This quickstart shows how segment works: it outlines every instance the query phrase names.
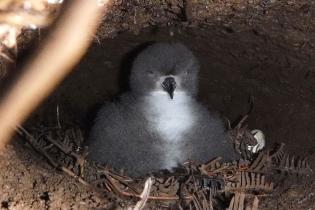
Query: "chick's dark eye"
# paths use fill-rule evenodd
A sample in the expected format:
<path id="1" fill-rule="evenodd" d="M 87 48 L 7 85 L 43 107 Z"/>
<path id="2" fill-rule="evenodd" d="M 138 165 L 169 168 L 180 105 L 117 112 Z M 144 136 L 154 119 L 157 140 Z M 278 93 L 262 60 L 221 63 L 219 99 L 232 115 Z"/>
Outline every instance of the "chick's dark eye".
<path id="1" fill-rule="evenodd" d="M 153 76 L 154 74 L 154 72 L 152 71 L 147 71 L 147 73 L 149 76 Z"/>

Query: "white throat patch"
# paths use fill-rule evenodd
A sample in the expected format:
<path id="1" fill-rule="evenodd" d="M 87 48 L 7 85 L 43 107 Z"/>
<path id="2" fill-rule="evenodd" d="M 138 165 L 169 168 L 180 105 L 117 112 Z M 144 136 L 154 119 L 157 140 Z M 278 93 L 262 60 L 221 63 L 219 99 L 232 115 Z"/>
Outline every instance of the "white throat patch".
<path id="1" fill-rule="evenodd" d="M 195 119 L 191 105 L 192 105 L 193 99 L 184 92 L 174 92 L 174 98 L 170 99 L 169 95 L 164 91 L 155 91 L 145 98 L 145 109 L 146 117 L 150 124 L 149 126 L 157 131 L 166 145 L 163 149 L 165 152 L 165 168 L 169 168 L 177 166 L 178 162 L 185 161 L 181 159 L 182 154 L 180 150 L 180 141 L 189 130 L 193 126 Z"/>

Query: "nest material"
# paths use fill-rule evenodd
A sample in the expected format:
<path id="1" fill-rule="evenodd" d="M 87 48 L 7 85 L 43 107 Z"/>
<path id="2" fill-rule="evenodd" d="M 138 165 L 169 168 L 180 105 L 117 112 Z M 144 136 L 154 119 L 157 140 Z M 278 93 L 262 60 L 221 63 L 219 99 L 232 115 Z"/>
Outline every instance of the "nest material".
<path id="1" fill-rule="evenodd" d="M 284 144 L 272 151 L 268 150 L 262 151 L 257 154 L 250 153 L 244 146 L 252 145 L 254 139 L 247 126 L 242 126 L 243 120 L 237 126 L 229 131 L 231 139 L 236 149 L 243 158 L 232 162 L 221 162 L 219 157 L 212 160 L 205 164 L 197 165 L 192 162 L 188 162 L 174 172 L 161 172 L 152 177 L 140 179 L 136 179 L 117 172 L 107 167 L 99 166 L 86 161 L 87 149 L 82 147 L 84 138 L 80 129 L 73 127 L 66 129 L 60 127 L 52 128 L 41 127 L 29 132 L 20 126 L 17 131 L 26 138 L 32 147 L 45 157 L 54 167 L 63 171 L 103 197 L 119 203 L 123 207 L 128 207 L 132 209 L 141 209 L 145 206 L 149 209 L 163 209 L 168 208 L 189 209 L 203 209 L 254 210 L 258 208 L 259 197 L 270 195 L 274 190 L 276 183 L 270 181 L 280 177 L 284 178 L 294 174 L 300 176 L 308 175 L 313 172 L 306 159 L 290 156 L 284 152 Z"/>

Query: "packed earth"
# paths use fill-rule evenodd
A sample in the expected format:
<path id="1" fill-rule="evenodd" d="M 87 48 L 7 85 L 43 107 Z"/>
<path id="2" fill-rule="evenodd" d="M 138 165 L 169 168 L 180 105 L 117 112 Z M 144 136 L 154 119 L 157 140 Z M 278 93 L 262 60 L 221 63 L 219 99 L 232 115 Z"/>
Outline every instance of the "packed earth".
<path id="1" fill-rule="evenodd" d="M 31 133 L 36 128 L 79 126 L 83 134 L 83 139 L 87 137 L 96 112 L 103 102 L 113 99 L 122 92 L 128 90 L 128 75 L 134 56 L 147 44 L 158 41 L 171 41 L 182 42 L 193 51 L 200 63 L 201 67 L 199 78 L 199 100 L 213 111 L 217 111 L 235 127 L 243 116 L 248 114 L 247 124 L 249 129 L 258 129 L 263 131 L 266 137 L 267 149 L 272 149 L 275 144 L 284 143 L 286 153 L 307 158 L 311 168 L 315 170 L 315 101 L 314 97 L 315 87 L 315 2 L 311 0 L 239 0 L 187 1 L 177 0 L 155 1 L 128 1 L 116 0 L 108 15 L 103 20 L 90 49 L 75 69 L 54 92 L 32 115 L 22 126 Z M 0 152 L 0 209 L 121 209 L 125 208 L 106 196 L 100 195 L 80 182 L 74 177 L 54 166 L 21 135 L 16 134 L 5 150 Z M 301 176 L 293 175 L 275 183 L 275 189 L 271 194 L 259 197 L 259 209 L 308 210 L 315 209 L 315 173 Z M 19 40 L 18 63 L 26 57 L 45 35 L 46 31 L 41 32 L 28 30 L 23 32 Z M 18 73 L 13 65 L 3 60 L 0 69 L 7 74 L 2 78 L 1 91 Z"/>

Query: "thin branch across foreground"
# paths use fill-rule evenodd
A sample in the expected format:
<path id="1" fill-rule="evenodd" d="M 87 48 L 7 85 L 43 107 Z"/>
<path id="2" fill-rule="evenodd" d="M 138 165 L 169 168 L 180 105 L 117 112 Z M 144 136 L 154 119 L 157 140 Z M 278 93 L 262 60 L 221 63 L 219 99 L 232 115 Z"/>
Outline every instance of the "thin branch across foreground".
<path id="1" fill-rule="evenodd" d="M 100 17 L 108 10 L 110 0 L 103 1 L 104 6 L 100 7 L 97 1 L 75 0 L 77 1 L 70 1 L 64 12 L 58 20 L 52 32 L 42 44 L 42 46 L 22 69 L 22 74 L 17 81 L 0 102 L 0 149 L 8 142 L 13 132 L 16 125 L 24 121 L 29 114 L 46 98 L 63 79 L 67 75 L 70 73 L 75 64 L 77 64 L 86 51 L 90 43 L 100 21 Z"/>

